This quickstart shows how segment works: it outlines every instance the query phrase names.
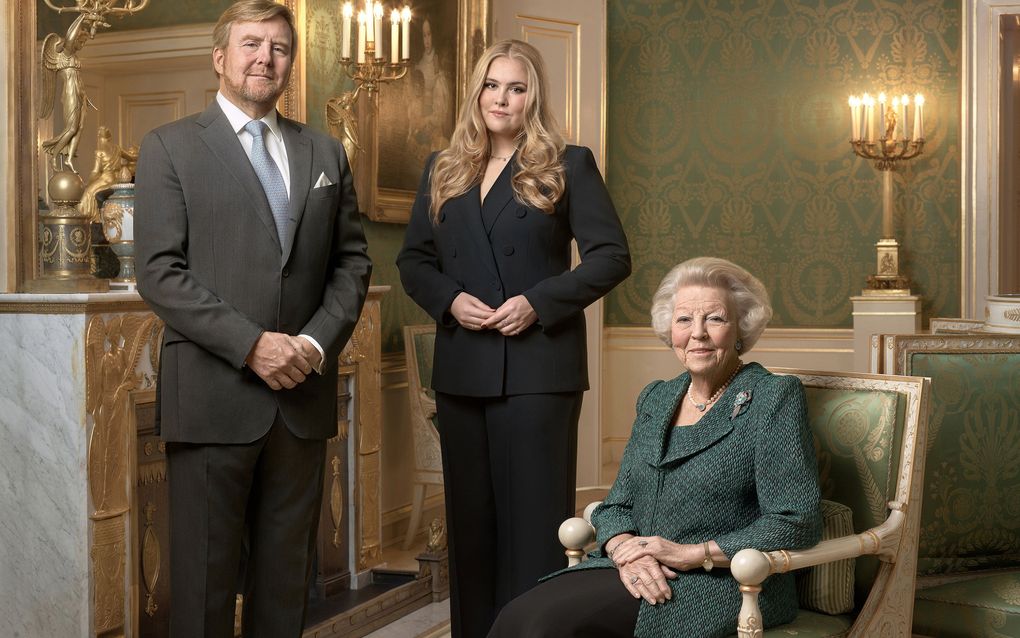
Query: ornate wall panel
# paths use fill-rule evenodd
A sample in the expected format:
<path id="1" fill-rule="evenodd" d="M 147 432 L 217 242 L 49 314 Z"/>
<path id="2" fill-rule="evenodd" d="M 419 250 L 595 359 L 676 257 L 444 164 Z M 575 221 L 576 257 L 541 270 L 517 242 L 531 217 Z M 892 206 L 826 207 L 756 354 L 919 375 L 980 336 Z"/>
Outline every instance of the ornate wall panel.
<path id="1" fill-rule="evenodd" d="M 124 94 L 119 95 L 118 126 L 119 139 L 136 143 L 142 139 L 147 132 L 164 123 L 174 121 L 188 114 L 186 109 L 185 92 L 176 90 L 159 93 L 146 93 Z"/>
<path id="2" fill-rule="evenodd" d="M 561 22 L 537 17 L 521 16 L 519 19 L 521 31 L 520 37 L 537 48 L 542 54 L 547 69 L 549 90 L 548 98 L 562 135 L 569 143 L 578 144 L 578 124 L 580 115 L 578 67 L 580 63 L 580 24 Z"/>
<path id="3" fill-rule="evenodd" d="M 960 166 L 960 4 L 957 0 L 846 2 L 839 0 L 811 0 L 730 2 L 637 0 L 610 0 L 608 7 L 608 184 L 630 238 L 635 268 L 633 276 L 608 297 L 606 323 L 647 325 L 647 309 L 658 281 L 673 264 L 696 255 L 715 255 L 735 260 L 760 277 L 772 293 L 777 326 L 843 327 L 851 325 L 849 296 L 859 294 L 874 261 L 874 244 L 881 232 L 880 176 L 871 164 L 854 157 L 849 146 L 848 94 L 881 89 L 926 95 L 926 152 L 895 175 L 895 231 L 903 246 L 903 264 L 925 302 L 925 316 L 956 316 L 959 310 Z"/>

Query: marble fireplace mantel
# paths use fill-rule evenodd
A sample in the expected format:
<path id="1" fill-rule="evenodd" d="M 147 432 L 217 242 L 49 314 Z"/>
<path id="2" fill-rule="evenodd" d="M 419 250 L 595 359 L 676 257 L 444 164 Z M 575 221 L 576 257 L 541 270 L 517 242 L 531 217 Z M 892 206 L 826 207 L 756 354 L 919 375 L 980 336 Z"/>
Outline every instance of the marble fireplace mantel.
<path id="1" fill-rule="evenodd" d="M 142 516 L 132 500 L 137 471 L 135 443 L 134 400 L 154 393 L 162 325 L 135 292 L 92 294 L 0 294 L 0 562 L 0 636 L 45 636 L 76 637 L 136 635 L 138 607 L 144 608 L 143 582 L 132 572 L 139 550 L 132 534 Z M 389 287 L 373 287 L 353 339 L 340 358 L 354 380 L 355 478 L 352 571 L 363 572 L 379 562 L 382 519 L 379 510 L 381 444 L 379 392 L 379 300 Z"/>

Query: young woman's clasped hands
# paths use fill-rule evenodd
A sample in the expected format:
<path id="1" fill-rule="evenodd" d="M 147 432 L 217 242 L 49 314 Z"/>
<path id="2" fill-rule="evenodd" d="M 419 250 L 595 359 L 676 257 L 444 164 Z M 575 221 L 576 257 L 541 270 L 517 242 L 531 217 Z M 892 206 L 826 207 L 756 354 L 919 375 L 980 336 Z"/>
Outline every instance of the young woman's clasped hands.
<path id="1" fill-rule="evenodd" d="M 627 533 L 618 535 L 606 543 L 606 552 L 615 564 L 625 587 L 636 598 L 642 598 L 652 605 L 660 604 L 672 598 L 672 589 L 667 581 L 677 578 L 677 573 L 697 569 L 708 569 L 715 566 L 728 566 L 730 561 L 714 541 L 698 544 L 678 544 L 658 536 L 635 536 Z"/>

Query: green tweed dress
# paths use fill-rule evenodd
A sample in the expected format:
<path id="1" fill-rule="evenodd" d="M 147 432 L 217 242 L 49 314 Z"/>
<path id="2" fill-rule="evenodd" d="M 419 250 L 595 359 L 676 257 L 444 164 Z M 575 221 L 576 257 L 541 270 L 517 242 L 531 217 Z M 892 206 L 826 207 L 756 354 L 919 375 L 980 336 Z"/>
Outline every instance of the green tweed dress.
<path id="1" fill-rule="evenodd" d="M 598 549 L 574 569 L 615 568 L 603 551 L 606 541 L 624 531 L 643 536 L 657 535 L 681 544 L 715 540 L 728 557 L 747 547 L 763 550 L 809 548 L 821 539 L 816 459 L 811 434 L 808 428 L 803 389 L 797 377 L 773 375 L 755 362 L 743 367 L 726 391 L 696 425 L 672 428 L 672 420 L 691 380 L 687 373 L 669 381 L 656 381 L 644 388 L 638 400 L 636 418 L 616 479 L 605 501 L 593 512 L 592 521 L 598 531 Z M 654 606 L 642 601 L 635 631 L 636 638 L 714 638 L 734 635 L 741 599 L 736 582 L 725 567 L 708 572 L 698 568 L 681 574 L 670 582 L 672 599 Z M 798 610 L 793 575 L 781 574 L 766 579 L 759 601 L 766 627 L 792 621 Z"/>

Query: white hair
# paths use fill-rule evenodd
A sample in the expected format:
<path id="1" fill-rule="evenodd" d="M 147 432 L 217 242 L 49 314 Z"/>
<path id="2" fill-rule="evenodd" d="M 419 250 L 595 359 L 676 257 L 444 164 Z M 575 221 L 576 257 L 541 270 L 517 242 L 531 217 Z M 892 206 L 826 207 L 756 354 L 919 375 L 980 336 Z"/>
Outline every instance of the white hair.
<path id="1" fill-rule="evenodd" d="M 683 262 L 671 269 L 662 280 L 653 298 L 651 309 L 651 323 L 654 333 L 671 348 L 671 325 L 678 289 L 689 286 L 705 286 L 724 290 L 737 314 L 741 353 L 749 351 L 757 341 L 773 314 L 767 290 L 760 281 L 740 266 L 724 259 L 712 257 L 698 257 Z"/>

